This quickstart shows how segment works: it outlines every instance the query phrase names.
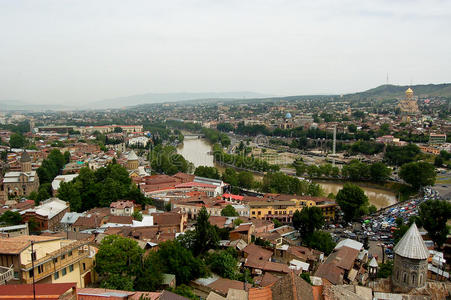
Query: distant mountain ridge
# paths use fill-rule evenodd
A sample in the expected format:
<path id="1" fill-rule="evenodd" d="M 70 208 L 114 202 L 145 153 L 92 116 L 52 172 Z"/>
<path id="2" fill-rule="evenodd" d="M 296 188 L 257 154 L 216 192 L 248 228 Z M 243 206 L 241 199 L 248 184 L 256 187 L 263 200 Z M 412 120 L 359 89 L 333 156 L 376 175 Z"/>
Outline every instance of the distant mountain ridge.
<path id="1" fill-rule="evenodd" d="M 272 96 L 270 95 L 257 93 L 255 92 L 243 91 L 241 92 L 194 93 L 148 93 L 123 97 L 108 99 L 95 102 L 90 105 L 91 108 L 114 108 L 127 107 L 145 104 L 172 102 L 194 100 L 208 100 L 231 99 L 242 99 L 265 98 Z"/>
<path id="2" fill-rule="evenodd" d="M 447 97 L 451 98 L 451 83 L 445 83 L 441 84 L 412 85 L 398 86 L 400 85 L 382 85 L 372 89 L 367 90 L 362 92 L 347 94 L 342 97 L 348 98 L 355 99 L 383 99 L 398 98 L 403 97 L 406 90 L 410 87 L 414 92 L 415 96 L 426 97 Z"/>

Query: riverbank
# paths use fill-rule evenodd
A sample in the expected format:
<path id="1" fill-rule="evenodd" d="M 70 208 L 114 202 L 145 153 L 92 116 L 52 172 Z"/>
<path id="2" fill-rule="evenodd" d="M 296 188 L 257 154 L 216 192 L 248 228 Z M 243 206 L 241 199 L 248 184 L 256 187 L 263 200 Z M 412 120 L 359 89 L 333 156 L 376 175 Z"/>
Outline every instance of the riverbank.
<path id="1" fill-rule="evenodd" d="M 216 167 L 220 173 L 223 173 L 226 167 L 232 167 L 242 172 L 244 169 L 233 167 L 235 166 L 223 165 L 214 161 L 211 151 L 212 145 L 205 139 L 191 139 L 189 138 L 184 140 L 184 143 L 177 148 L 178 153 L 184 156 L 184 158 L 193 163 L 195 167 L 202 166 Z M 374 204 L 378 209 L 387 206 L 392 205 L 398 202 L 398 197 L 401 200 L 407 199 L 410 194 L 404 197 L 406 186 L 399 183 L 391 183 L 379 184 L 368 182 L 351 182 L 360 186 L 368 197 L 371 204 Z M 313 182 L 320 184 L 324 190 L 326 196 L 330 193 L 336 194 L 347 181 L 340 179 L 324 179 L 314 179 Z M 262 182 L 264 174 L 256 171 L 244 170 L 251 172 L 254 176 L 254 180 L 257 181 Z"/>

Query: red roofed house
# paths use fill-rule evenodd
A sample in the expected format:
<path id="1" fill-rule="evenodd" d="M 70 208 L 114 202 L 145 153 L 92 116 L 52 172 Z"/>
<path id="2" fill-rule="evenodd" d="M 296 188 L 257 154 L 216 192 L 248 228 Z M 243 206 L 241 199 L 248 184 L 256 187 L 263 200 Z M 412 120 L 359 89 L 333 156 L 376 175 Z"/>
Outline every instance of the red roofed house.
<path id="1" fill-rule="evenodd" d="M 134 212 L 134 203 L 131 201 L 115 201 L 117 202 L 112 202 L 110 205 L 110 211 L 111 215 L 116 216 L 132 216 Z"/>

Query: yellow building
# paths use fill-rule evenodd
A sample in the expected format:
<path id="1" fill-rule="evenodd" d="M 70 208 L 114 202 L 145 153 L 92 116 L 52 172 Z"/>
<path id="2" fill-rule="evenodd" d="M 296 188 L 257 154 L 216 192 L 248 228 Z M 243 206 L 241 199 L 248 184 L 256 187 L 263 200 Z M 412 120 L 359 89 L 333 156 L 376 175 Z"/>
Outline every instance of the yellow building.
<path id="1" fill-rule="evenodd" d="M 275 219 L 285 223 L 291 223 L 293 214 L 297 210 L 301 211 L 305 207 L 309 207 L 316 206 L 320 208 L 326 221 L 331 221 L 335 219 L 335 213 L 337 205 L 333 200 L 327 198 L 321 197 L 298 196 L 284 195 L 276 195 L 276 196 L 260 201 L 249 202 L 250 214 L 251 218 L 270 220 Z"/>
<path id="2" fill-rule="evenodd" d="M 95 251 L 94 247 L 90 246 L 86 240 L 68 240 L 60 237 L 38 236 L 26 235 L 0 239 L 0 265 L 6 267 L 12 267 L 14 270 L 14 278 L 10 283 L 20 283 L 29 284 L 33 282 L 33 275 L 35 283 L 66 283 L 75 282 L 80 289 L 93 281 L 94 277 L 94 271 L 93 271 Z M 32 256 L 32 247 L 35 256 L 33 269 Z"/>
<path id="3" fill-rule="evenodd" d="M 413 89 L 409 88 L 405 91 L 405 98 L 399 101 L 399 102 L 398 106 L 401 111 L 402 114 L 410 115 L 414 115 L 419 113 L 420 112 L 418 106 L 417 99 L 414 95 Z"/>

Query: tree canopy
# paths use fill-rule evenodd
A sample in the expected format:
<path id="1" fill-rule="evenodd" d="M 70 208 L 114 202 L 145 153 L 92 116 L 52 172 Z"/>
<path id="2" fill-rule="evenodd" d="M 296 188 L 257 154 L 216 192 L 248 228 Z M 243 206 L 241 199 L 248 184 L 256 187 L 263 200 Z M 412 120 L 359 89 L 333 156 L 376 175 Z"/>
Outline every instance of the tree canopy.
<path id="1" fill-rule="evenodd" d="M 307 237 L 313 234 L 315 230 L 321 229 L 325 222 L 322 212 L 320 208 L 315 206 L 310 207 L 304 207 L 301 211 L 297 210 L 293 215 L 293 226 L 301 232 L 301 237 Z"/>
<path id="2" fill-rule="evenodd" d="M 10 136 L 10 138 L 9 143 L 11 148 L 23 148 L 25 145 L 26 144 L 26 140 L 24 136 L 20 133 L 15 133 Z"/>
<path id="3" fill-rule="evenodd" d="M 194 175 L 201 177 L 204 177 L 214 179 L 220 179 L 220 175 L 218 171 L 215 167 L 201 166 L 200 166 L 195 169 Z"/>
<path id="4" fill-rule="evenodd" d="M 402 165 L 399 175 L 403 180 L 409 184 L 415 189 L 417 190 L 421 187 L 427 186 L 435 184 L 436 176 L 435 169 L 433 165 L 426 162 L 413 162 Z"/>
<path id="5" fill-rule="evenodd" d="M 108 207 L 112 202 L 123 199 L 134 200 L 141 205 L 148 201 L 140 191 L 132 184 L 126 169 L 118 164 L 110 164 L 105 167 L 100 168 L 94 171 L 86 167 L 80 169 L 79 176 L 67 183 L 61 183 L 58 193 L 59 198 L 70 203 L 71 211 L 76 211 L 81 212 L 96 207 Z"/>
<path id="6" fill-rule="evenodd" d="M 10 226 L 17 225 L 22 223 L 22 218 L 19 212 L 16 212 L 9 210 L 5 212 L 0 216 L 0 223 L 2 223 L 8 226 Z"/>
<path id="7" fill-rule="evenodd" d="M 360 187 L 354 184 L 350 183 L 345 183 L 342 189 L 338 192 L 336 196 L 336 200 L 344 214 L 344 219 L 348 222 L 357 219 L 368 212 L 368 198 Z"/>
<path id="8" fill-rule="evenodd" d="M 221 216 L 225 216 L 230 217 L 238 216 L 239 215 L 238 213 L 232 205 L 227 205 L 226 207 L 221 210 Z"/>
<path id="9" fill-rule="evenodd" d="M 96 255 L 96 271 L 102 279 L 101 282 L 102 287 L 108 288 L 132 290 L 133 288 L 133 277 L 139 272 L 142 265 L 142 257 L 144 252 L 134 240 L 115 235 L 109 235 L 104 238 L 101 243 L 98 251 Z"/>
<path id="10" fill-rule="evenodd" d="M 419 215 L 424 228 L 428 231 L 428 234 L 435 244 L 440 248 L 446 240 L 450 228 L 447 226 L 447 222 L 451 217 L 451 205 L 448 201 L 438 200 L 429 200 L 420 204 Z"/>

